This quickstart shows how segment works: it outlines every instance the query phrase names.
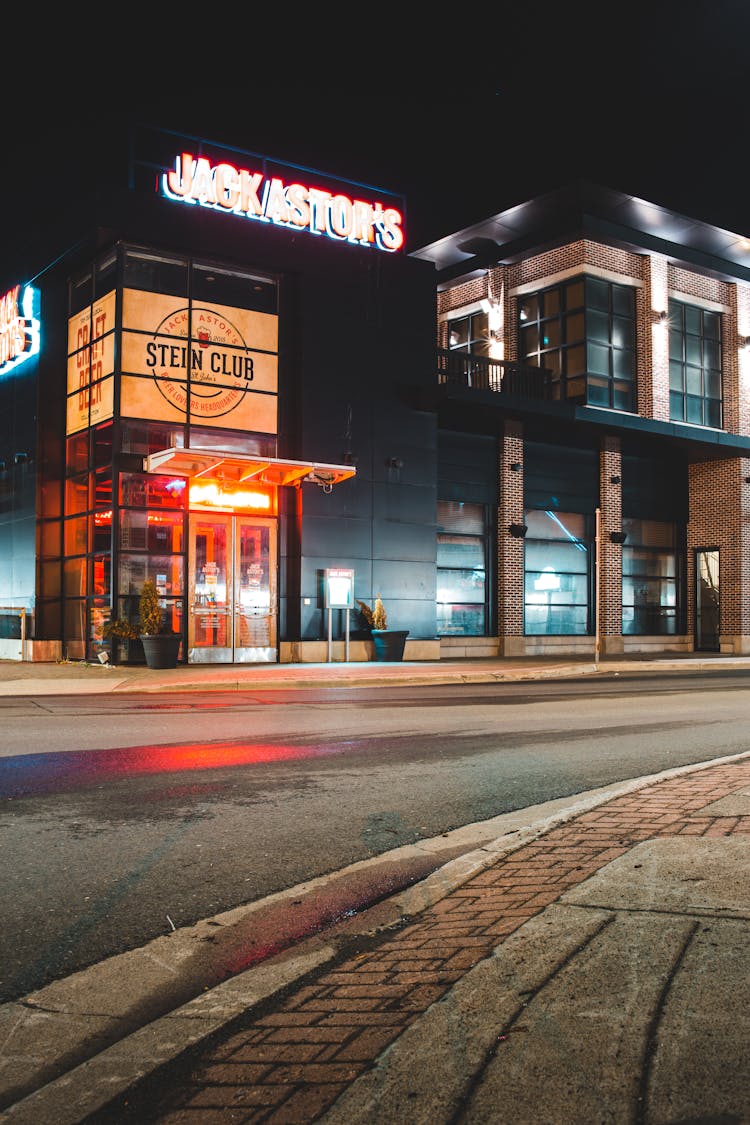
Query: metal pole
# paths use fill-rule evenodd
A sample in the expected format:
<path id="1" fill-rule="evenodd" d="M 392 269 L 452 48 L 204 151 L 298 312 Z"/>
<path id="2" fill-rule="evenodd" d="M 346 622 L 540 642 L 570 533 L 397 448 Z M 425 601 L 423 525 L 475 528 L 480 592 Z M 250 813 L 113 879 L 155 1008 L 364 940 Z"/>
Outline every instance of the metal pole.
<path id="1" fill-rule="evenodd" d="M 350 647 L 350 611 L 349 607 L 346 607 L 345 612 L 345 662 L 349 663 Z"/>
<path id="2" fill-rule="evenodd" d="M 596 513 L 595 559 L 595 665 L 599 665 L 601 645 L 600 590 L 601 519 L 601 510 L 597 508 Z"/>
<path id="3" fill-rule="evenodd" d="M 327 649 L 327 661 L 332 662 L 332 609 L 328 606 L 328 626 Z"/>

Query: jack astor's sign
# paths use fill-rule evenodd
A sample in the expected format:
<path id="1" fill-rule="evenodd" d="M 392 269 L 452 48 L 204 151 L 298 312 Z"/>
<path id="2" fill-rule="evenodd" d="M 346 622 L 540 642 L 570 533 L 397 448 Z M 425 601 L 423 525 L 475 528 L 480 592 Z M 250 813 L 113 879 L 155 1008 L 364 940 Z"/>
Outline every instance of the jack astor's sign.
<path id="1" fill-rule="evenodd" d="M 326 235 L 334 239 L 391 252 L 400 250 L 404 244 L 401 211 L 382 202 L 353 199 L 347 195 L 300 183 L 285 183 L 281 178 L 239 168 L 225 162 L 212 165 L 207 158 L 182 153 L 176 160 L 176 169 L 164 174 L 162 180 L 163 191 L 169 198 L 203 206 L 286 227 L 293 230 Z"/>
<path id="2" fill-rule="evenodd" d="M 0 376 L 39 352 L 40 341 L 40 323 L 38 317 L 34 315 L 34 306 L 36 291 L 27 285 L 22 290 L 20 285 L 16 285 L 0 298 Z"/>

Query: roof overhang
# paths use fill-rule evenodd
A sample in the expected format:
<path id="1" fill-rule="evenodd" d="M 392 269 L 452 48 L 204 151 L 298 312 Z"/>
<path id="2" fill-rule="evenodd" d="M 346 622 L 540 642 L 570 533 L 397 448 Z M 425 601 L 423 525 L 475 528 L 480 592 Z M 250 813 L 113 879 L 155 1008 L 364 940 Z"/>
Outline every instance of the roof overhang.
<path id="1" fill-rule="evenodd" d="M 144 458 L 145 472 L 181 476 L 193 479 L 219 479 L 236 483 L 252 481 L 259 483 L 278 486 L 297 485 L 306 481 L 328 488 L 356 475 L 354 466 L 245 455 L 228 452 L 173 447 L 152 453 Z"/>

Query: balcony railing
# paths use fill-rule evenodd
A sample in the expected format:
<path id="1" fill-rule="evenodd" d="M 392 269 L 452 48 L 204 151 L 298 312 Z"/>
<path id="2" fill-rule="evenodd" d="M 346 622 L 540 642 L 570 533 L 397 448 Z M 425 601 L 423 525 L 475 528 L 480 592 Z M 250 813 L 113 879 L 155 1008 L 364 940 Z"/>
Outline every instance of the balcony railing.
<path id="1" fill-rule="evenodd" d="M 492 391 L 497 393 L 519 395 L 538 400 L 550 399 L 549 373 L 546 369 L 452 350 L 437 349 L 438 383 Z"/>

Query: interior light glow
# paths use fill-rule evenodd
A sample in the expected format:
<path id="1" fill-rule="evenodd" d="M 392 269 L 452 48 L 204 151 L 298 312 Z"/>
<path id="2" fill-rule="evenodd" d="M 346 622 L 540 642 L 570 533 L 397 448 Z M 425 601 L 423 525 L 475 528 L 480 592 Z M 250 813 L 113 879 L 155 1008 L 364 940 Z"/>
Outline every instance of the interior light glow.
<path id="1" fill-rule="evenodd" d="M 206 483 L 191 483 L 189 491 L 189 501 L 191 505 L 197 505 L 220 508 L 249 508 L 257 510 L 271 510 L 271 494 L 259 490 L 225 489 L 219 484 L 214 482 Z"/>

